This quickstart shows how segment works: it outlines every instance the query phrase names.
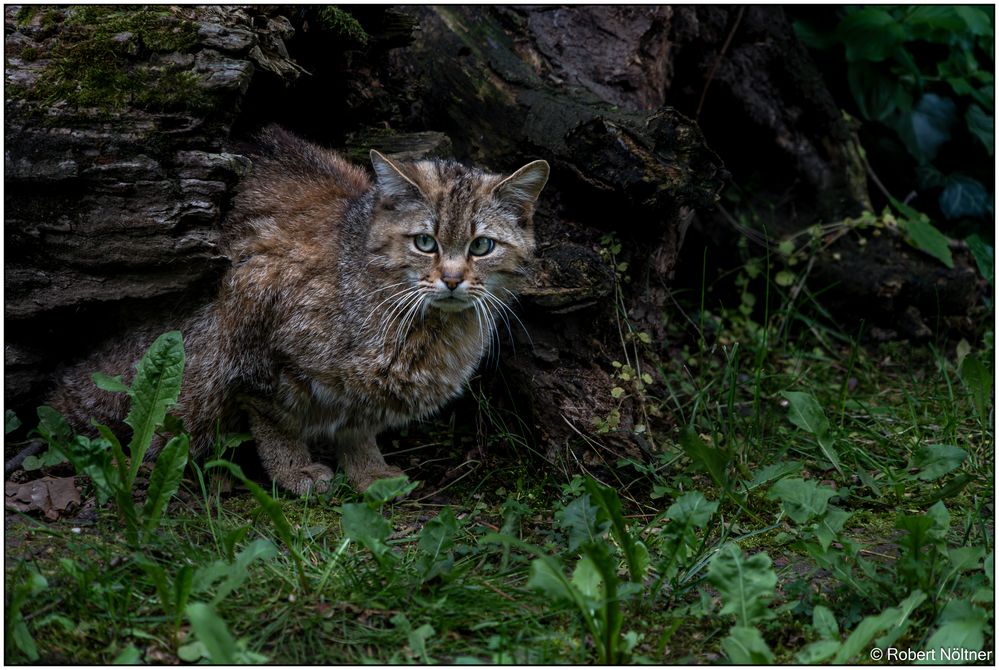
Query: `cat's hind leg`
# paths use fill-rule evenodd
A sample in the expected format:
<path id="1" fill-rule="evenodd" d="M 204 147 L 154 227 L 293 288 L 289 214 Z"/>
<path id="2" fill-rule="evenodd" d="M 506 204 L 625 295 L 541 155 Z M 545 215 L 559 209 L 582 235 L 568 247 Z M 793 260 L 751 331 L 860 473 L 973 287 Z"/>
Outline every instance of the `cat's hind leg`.
<path id="1" fill-rule="evenodd" d="M 375 480 L 402 476 L 404 472 L 399 468 L 386 463 L 375 441 L 375 432 L 357 429 L 340 429 L 336 434 L 336 444 L 338 459 L 348 478 L 358 492 L 364 492 Z"/>
<path id="2" fill-rule="evenodd" d="M 272 480 L 282 488 L 298 495 L 304 495 L 310 492 L 325 492 L 330 488 L 333 472 L 329 467 L 313 461 L 306 444 L 296 436 L 289 436 L 263 414 L 250 408 L 249 412 L 251 432 L 257 444 L 258 454 L 265 470 Z"/>

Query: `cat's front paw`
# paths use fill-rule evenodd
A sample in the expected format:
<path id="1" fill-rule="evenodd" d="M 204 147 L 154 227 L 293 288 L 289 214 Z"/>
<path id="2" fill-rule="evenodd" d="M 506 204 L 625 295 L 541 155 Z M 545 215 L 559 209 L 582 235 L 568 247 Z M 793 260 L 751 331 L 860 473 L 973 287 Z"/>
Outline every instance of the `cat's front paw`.
<path id="1" fill-rule="evenodd" d="M 348 473 L 349 478 L 354 487 L 357 492 L 362 493 L 369 488 L 372 483 L 380 479 L 393 478 L 403 476 L 405 473 L 400 468 L 388 465 L 382 465 L 376 468 L 362 470 Z"/>
<path id="2" fill-rule="evenodd" d="M 299 496 L 303 496 L 309 493 L 326 493 L 330 488 L 333 477 L 333 471 L 328 467 L 319 463 L 312 463 L 303 467 L 297 468 L 285 473 L 276 478 L 277 483 L 283 488 Z"/>

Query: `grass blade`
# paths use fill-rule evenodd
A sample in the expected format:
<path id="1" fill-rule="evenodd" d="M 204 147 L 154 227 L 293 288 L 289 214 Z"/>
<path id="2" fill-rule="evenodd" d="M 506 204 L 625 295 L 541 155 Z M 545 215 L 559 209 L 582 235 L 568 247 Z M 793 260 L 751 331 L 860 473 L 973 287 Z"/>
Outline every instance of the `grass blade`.
<path id="1" fill-rule="evenodd" d="M 214 467 L 222 467 L 227 469 L 247 487 L 263 511 L 271 520 L 279 537 L 289 551 L 297 568 L 301 587 L 305 592 L 309 592 L 309 587 L 300 553 L 294 543 L 294 534 L 291 526 L 278 503 L 258 485 L 247 478 L 239 466 L 227 461 L 218 460 L 205 464 L 205 471 Z"/>

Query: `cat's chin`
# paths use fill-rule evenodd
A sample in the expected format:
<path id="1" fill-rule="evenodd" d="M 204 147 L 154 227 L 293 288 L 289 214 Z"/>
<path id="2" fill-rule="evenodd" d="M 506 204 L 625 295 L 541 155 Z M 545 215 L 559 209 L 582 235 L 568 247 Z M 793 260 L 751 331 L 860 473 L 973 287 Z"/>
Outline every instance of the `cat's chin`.
<path id="1" fill-rule="evenodd" d="M 457 312 L 462 311 L 472 306 L 471 301 L 450 297 L 434 300 L 430 304 L 431 306 L 443 312 Z"/>

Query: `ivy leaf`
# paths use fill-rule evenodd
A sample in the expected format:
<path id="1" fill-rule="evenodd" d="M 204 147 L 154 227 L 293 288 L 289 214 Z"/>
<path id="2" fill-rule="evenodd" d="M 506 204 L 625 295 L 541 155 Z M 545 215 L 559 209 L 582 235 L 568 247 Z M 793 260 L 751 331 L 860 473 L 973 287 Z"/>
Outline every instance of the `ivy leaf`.
<path id="1" fill-rule="evenodd" d="M 892 54 L 905 37 L 905 30 L 884 8 L 869 7 L 848 13 L 838 26 L 836 33 L 846 47 L 846 56 L 848 61 L 882 61 Z"/>
<path id="2" fill-rule="evenodd" d="M 976 36 L 985 36 L 991 38 L 994 32 L 992 16 L 981 7 L 965 6 L 954 6 L 953 9 L 958 16 L 964 21 L 967 31 Z"/>
<path id="3" fill-rule="evenodd" d="M 988 217 L 993 209 L 993 204 L 988 192 L 980 182 L 966 175 L 956 174 L 949 177 L 943 190 L 939 197 L 940 208 L 945 217 L 949 219 Z"/>
<path id="4" fill-rule="evenodd" d="M 965 239 L 974 258 L 981 274 L 987 280 L 990 285 L 994 285 L 994 247 L 986 242 L 977 233 L 971 235 Z"/>
<path id="5" fill-rule="evenodd" d="M 880 68 L 865 61 L 849 63 L 847 72 L 848 84 L 859 109 L 864 118 L 874 121 L 885 121 L 894 113 L 897 107 L 897 98 L 903 92 L 897 78 L 890 77 Z"/>
<path id="6" fill-rule="evenodd" d="M 994 116 L 987 113 L 977 104 L 971 104 L 965 115 L 965 119 L 968 129 L 984 146 L 990 157 L 994 155 Z"/>
<path id="7" fill-rule="evenodd" d="M 933 93 L 926 93 L 919 100 L 910 114 L 899 115 L 896 130 L 912 155 L 921 161 L 931 161 L 936 158 L 940 146 L 950 139 L 951 131 L 956 119 L 956 105 L 952 100 Z"/>

